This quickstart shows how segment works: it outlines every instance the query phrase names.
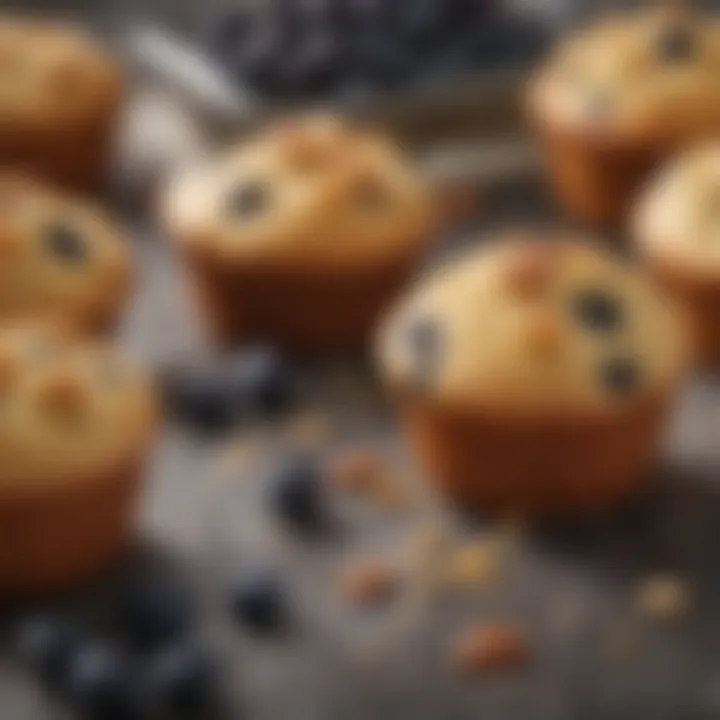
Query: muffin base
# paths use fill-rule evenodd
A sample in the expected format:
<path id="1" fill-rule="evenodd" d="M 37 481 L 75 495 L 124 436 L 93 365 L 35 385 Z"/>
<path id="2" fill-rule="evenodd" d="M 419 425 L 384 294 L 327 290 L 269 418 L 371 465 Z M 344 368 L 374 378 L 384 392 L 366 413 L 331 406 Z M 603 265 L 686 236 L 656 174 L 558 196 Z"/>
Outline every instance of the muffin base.
<path id="1" fill-rule="evenodd" d="M 286 348 L 303 352 L 352 350 L 363 346 L 388 303 L 405 283 L 415 266 L 413 261 L 404 259 L 380 266 L 337 270 L 332 269 L 309 271 L 295 269 L 226 267 L 207 259 L 193 258 L 187 262 L 189 272 L 203 316 L 214 340 L 223 347 L 258 341 L 270 341 Z"/>
<path id="2" fill-rule="evenodd" d="M 134 461 L 101 477 L 82 482 L 72 479 L 65 483 L 59 482 L 35 488 L 31 484 L 21 489 L 6 488 L 0 491 L 0 596 L 14 598 L 60 590 L 101 570 L 124 549 L 131 533 L 133 511 L 138 492 L 143 462 Z"/>
<path id="3" fill-rule="evenodd" d="M 570 214 L 581 221 L 610 229 L 621 229 L 639 192 L 646 180 L 672 151 L 670 146 L 661 144 L 647 145 L 614 143 L 593 138 L 587 135 L 578 135 L 542 127 L 540 131 L 548 166 L 556 197 Z"/>
<path id="4" fill-rule="evenodd" d="M 410 442 L 433 484 L 455 502 L 473 511 L 510 516 L 549 516 L 594 509 L 613 504 L 645 484 L 653 461 L 670 397 L 662 396 L 645 401 L 623 413 L 606 417 L 548 420 L 498 417 L 482 412 L 464 413 L 450 412 L 419 401 L 405 402 L 401 407 Z"/>
<path id="5" fill-rule="evenodd" d="M 101 114 L 84 123 L 66 127 L 0 127 L 0 165 L 41 178 L 57 186 L 85 193 L 97 194 L 108 188 L 119 108 L 119 100 Z"/>
<path id="6" fill-rule="evenodd" d="M 720 370 L 720 278 L 702 277 L 682 268 L 671 261 L 645 255 L 645 262 L 650 273 L 656 280 L 684 309 L 690 329 L 695 362 L 703 368 L 716 371 Z"/>

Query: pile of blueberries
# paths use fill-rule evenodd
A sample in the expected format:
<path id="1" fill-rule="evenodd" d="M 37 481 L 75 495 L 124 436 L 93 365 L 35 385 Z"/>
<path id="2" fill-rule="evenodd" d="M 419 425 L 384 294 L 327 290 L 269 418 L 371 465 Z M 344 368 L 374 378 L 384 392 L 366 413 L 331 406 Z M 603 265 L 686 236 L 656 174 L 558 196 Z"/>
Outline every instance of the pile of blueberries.
<path id="1" fill-rule="evenodd" d="M 158 717 L 213 718 L 219 707 L 219 668 L 216 657 L 198 639 L 193 598 L 181 584 L 160 578 L 145 577 L 126 582 L 113 599 L 109 637 L 101 640 L 62 615 L 46 613 L 27 618 L 20 624 L 18 643 L 21 655 L 46 687 L 89 720 L 139 720 Z M 294 382 L 284 357 L 270 347 L 255 347 L 213 363 L 175 368 L 167 372 L 163 382 L 168 413 L 191 430 L 207 435 L 224 434 L 242 423 L 272 418 L 292 406 Z M 322 469 L 314 457 L 293 455 L 279 459 L 266 478 L 268 510 L 290 529 L 305 536 L 320 532 L 329 524 Z M 245 573 L 225 591 L 227 610 L 235 621 L 247 631 L 259 636 L 280 635 L 290 628 L 292 614 L 281 578 L 268 570 Z"/>
<path id="2" fill-rule="evenodd" d="M 269 101 L 289 102 L 316 99 L 363 98 L 444 81 L 477 70 L 524 66 L 542 52 L 548 41 L 548 28 L 538 21 L 508 12 L 499 0 L 264 0 L 258 3 L 246 3 L 236 0 L 234 6 L 222 10 L 214 18 L 204 40 L 209 52 L 231 76 Z"/>
<path id="3" fill-rule="evenodd" d="M 25 619 L 20 625 L 18 641 L 20 654 L 48 690 L 56 697 L 65 701 L 86 720 L 145 720 L 158 717 L 187 718 L 213 718 L 221 711 L 219 697 L 219 668 L 216 657 L 194 637 L 194 608 L 189 595 L 177 586 L 154 580 L 134 584 L 120 593 L 112 639 L 98 639 L 67 618 L 51 614 L 38 615 Z M 277 579 L 269 574 L 258 575 L 243 580 L 229 591 L 229 605 L 235 619 L 255 634 L 277 633 L 288 625 L 285 595 Z"/>

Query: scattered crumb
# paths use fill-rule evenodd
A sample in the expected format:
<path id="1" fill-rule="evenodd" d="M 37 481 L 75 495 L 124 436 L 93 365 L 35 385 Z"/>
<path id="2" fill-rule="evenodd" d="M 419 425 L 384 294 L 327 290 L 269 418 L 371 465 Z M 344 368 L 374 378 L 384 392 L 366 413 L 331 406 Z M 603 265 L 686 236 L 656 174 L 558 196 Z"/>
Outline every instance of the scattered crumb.
<path id="1" fill-rule="evenodd" d="M 407 493 L 400 481 L 392 475 L 387 473 L 381 477 L 372 490 L 371 499 L 374 505 L 378 508 L 383 510 L 392 512 L 401 510 L 407 507 L 409 503 L 409 498 Z"/>
<path id="2" fill-rule="evenodd" d="M 444 210 L 446 215 L 450 221 L 462 221 L 476 217 L 481 210 L 483 202 L 483 193 L 479 188 L 472 186 L 454 186 L 446 189 L 443 193 L 443 200 Z"/>
<path id="3" fill-rule="evenodd" d="M 636 599 L 638 607 L 642 613 L 651 619 L 663 622 L 675 622 L 681 620 L 691 611 L 692 599 L 690 588 L 682 578 L 670 575 L 659 575 L 644 579 L 637 588 Z"/>
<path id="4" fill-rule="evenodd" d="M 464 546 L 455 551 L 451 557 L 448 564 L 446 579 L 451 585 L 460 586 L 477 584 L 482 585 L 489 585 L 498 581 L 500 574 L 500 567 L 496 550 L 492 543 L 485 542 L 475 542 Z"/>
<path id="5" fill-rule="evenodd" d="M 636 655 L 639 649 L 639 637 L 631 628 L 625 627 L 620 627 L 609 633 L 607 641 L 607 652 L 608 656 L 612 661 L 619 662 L 627 661 Z"/>
<path id="6" fill-rule="evenodd" d="M 497 623 L 488 625 L 474 626 L 465 629 L 457 638 L 452 649 L 452 658 L 455 665 L 463 672 L 471 675 L 487 672 L 507 672 L 517 670 L 527 663 L 530 653 L 523 633 L 515 626 L 503 623 Z"/>
<path id="7" fill-rule="evenodd" d="M 409 551 L 412 560 L 415 560 L 425 564 L 439 560 L 440 556 L 448 549 L 448 541 L 446 529 L 442 523 L 438 521 L 427 521 L 414 527 L 410 533 L 408 539 Z"/>
<path id="8" fill-rule="evenodd" d="M 329 468 L 329 476 L 332 482 L 336 487 L 353 492 L 368 492 L 381 481 L 386 472 L 385 461 L 377 452 L 369 449 L 347 451 L 334 459 Z"/>
<path id="9" fill-rule="evenodd" d="M 306 411 L 292 417 L 288 422 L 287 429 L 287 433 L 290 439 L 299 446 L 303 448 L 316 448 L 323 445 L 330 437 L 332 433 L 332 419 L 328 414 L 320 411 L 315 410 L 313 411 Z"/>
<path id="10" fill-rule="evenodd" d="M 347 569 L 342 578 L 341 589 L 343 597 L 354 605 L 372 605 L 388 600 L 393 594 L 397 587 L 397 576 L 393 569 L 381 558 L 369 557 L 354 561 Z"/>
<path id="11" fill-rule="evenodd" d="M 218 453 L 217 460 L 219 466 L 221 470 L 233 474 L 251 469 L 258 460 L 261 454 L 262 446 L 261 439 L 254 435 L 246 435 L 232 440 L 225 444 Z"/>

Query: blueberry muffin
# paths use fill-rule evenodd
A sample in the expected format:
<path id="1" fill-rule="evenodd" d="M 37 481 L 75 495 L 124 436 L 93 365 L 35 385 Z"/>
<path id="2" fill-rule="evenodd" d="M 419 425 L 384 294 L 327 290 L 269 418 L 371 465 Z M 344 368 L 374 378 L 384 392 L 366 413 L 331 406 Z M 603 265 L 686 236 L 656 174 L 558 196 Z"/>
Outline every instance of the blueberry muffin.
<path id="1" fill-rule="evenodd" d="M 640 185 L 657 164 L 687 144 L 720 135 L 720 19 L 695 15 L 676 4 L 609 18 L 566 39 L 532 81 L 529 94 L 530 113 L 546 146 L 547 156 L 557 193 L 568 209 L 585 220 L 610 225 L 623 224 Z"/>
<path id="2" fill-rule="evenodd" d="M 57 332 L 30 326 L 7 326 L 0 331 L 0 595 L 5 596 L 56 589 L 101 568 L 123 548 L 130 530 L 131 512 L 137 493 L 142 466 L 154 435 L 156 411 L 154 390 L 144 373 L 101 343 L 73 340 Z"/>
<path id="3" fill-rule="evenodd" d="M 188 172 L 171 183 L 164 200 L 162 213 L 165 225 L 180 247 L 212 333 L 223 344 L 261 339 L 304 350 L 342 349 L 362 344 L 382 308 L 410 273 L 436 224 L 435 211 L 428 190 L 389 139 L 354 128 L 335 118 L 313 116 L 285 122 L 234 148 L 208 166 Z"/>
<path id="4" fill-rule="evenodd" d="M 563 239 L 510 238 L 472 253 L 435 272 L 397 306 L 382 326 L 379 342 L 380 370 L 397 401 L 413 447 L 432 480 L 458 502 L 479 510 L 512 514 L 552 514 L 575 509 L 587 509 L 613 502 L 642 484 L 654 454 L 668 406 L 687 364 L 687 337 L 681 312 L 642 275 L 589 244 Z"/>
<path id="5" fill-rule="evenodd" d="M 0 171 L 0 321 L 36 319 L 57 323 L 80 334 L 104 333 L 114 327 L 120 308 L 129 288 L 131 270 L 129 249 L 110 220 L 101 212 L 86 202 L 64 195 L 28 177 Z"/>
<path id="6" fill-rule="evenodd" d="M 639 251 L 650 271 L 685 306 L 694 330 L 698 361 L 708 367 L 720 368 L 720 140 L 688 151 L 672 161 L 648 186 L 638 203 L 633 220 L 634 234 Z"/>
<path id="7" fill-rule="evenodd" d="M 0 165 L 18 168 L 60 184 L 85 191 L 99 190 L 105 184 L 110 161 L 111 145 L 123 95 L 121 76 L 117 64 L 77 28 L 41 20 L 6 16 L 0 20 Z"/>

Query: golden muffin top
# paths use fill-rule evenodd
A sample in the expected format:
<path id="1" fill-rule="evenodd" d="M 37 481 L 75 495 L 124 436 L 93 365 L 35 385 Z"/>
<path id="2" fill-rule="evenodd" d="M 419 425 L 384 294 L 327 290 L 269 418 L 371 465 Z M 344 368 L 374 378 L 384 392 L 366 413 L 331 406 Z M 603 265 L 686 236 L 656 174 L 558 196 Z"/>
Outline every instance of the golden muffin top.
<path id="1" fill-rule="evenodd" d="M 391 312 L 380 332 L 378 357 L 392 388 L 411 392 L 453 409 L 480 408 L 501 414 L 539 416 L 602 414 L 663 390 L 678 379 L 687 357 L 684 322 L 673 305 L 642 274 L 589 243 L 560 240 L 547 241 L 515 236 L 473 251 L 430 275 Z"/>
<path id="2" fill-rule="evenodd" d="M 651 182 L 638 204 L 634 220 L 635 235 L 642 251 L 671 263 L 678 268 L 685 268 L 698 277 L 720 280 L 720 141 L 688 151 L 675 159 Z"/>
<path id="3" fill-rule="evenodd" d="M 55 321 L 81 332 L 92 332 L 98 323 L 111 316 L 127 291 L 131 273 L 129 248 L 109 219 L 100 211 L 86 202 L 63 194 L 37 181 L 16 174 L 0 173 L 0 320 L 35 318 Z"/>
<path id="4" fill-rule="evenodd" d="M 350 127 L 347 123 L 333 117 L 313 116 L 285 122 L 233 148 L 207 166 L 185 173 L 172 182 L 165 196 L 162 213 L 168 230 L 192 252 L 206 253 L 225 262 L 247 265 L 349 267 L 402 257 L 425 241 L 433 228 L 435 213 L 429 191 L 396 146 L 384 136 Z"/>
<path id="5" fill-rule="evenodd" d="M 531 84 L 531 104 L 536 117 L 553 125 L 575 131 L 604 134 L 611 138 L 674 139 L 717 134 L 720 121 L 720 18 L 694 14 L 676 3 L 663 7 L 612 16 L 588 28 L 580 30 L 562 42 Z"/>
<path id="6" fill-rule="evenodd" d="M 0 492 L 31 492 L 33 488 L 51 483 L 71 483 L 92 478 L 96 474 L 120 472 L 126 464 L 138 459 L 152 435 L 156 417 L 156 401 L 150 382 L 142 371 L 102 343 L 75 341 L 45 328 L 26 326 L 0 329 Z"/>
<path id="7" fill-rule="evenodd" d="M 117 66 L 92 40 L 76 27 L 42 20 L 7 16 L 0 20 L 0 128 L 5 125 L 52 128 L 74 123 L 93 117 L 96 112 L 106 113 L 109 105 L 115 105 L 120 92 L 121 80 Z"/>

